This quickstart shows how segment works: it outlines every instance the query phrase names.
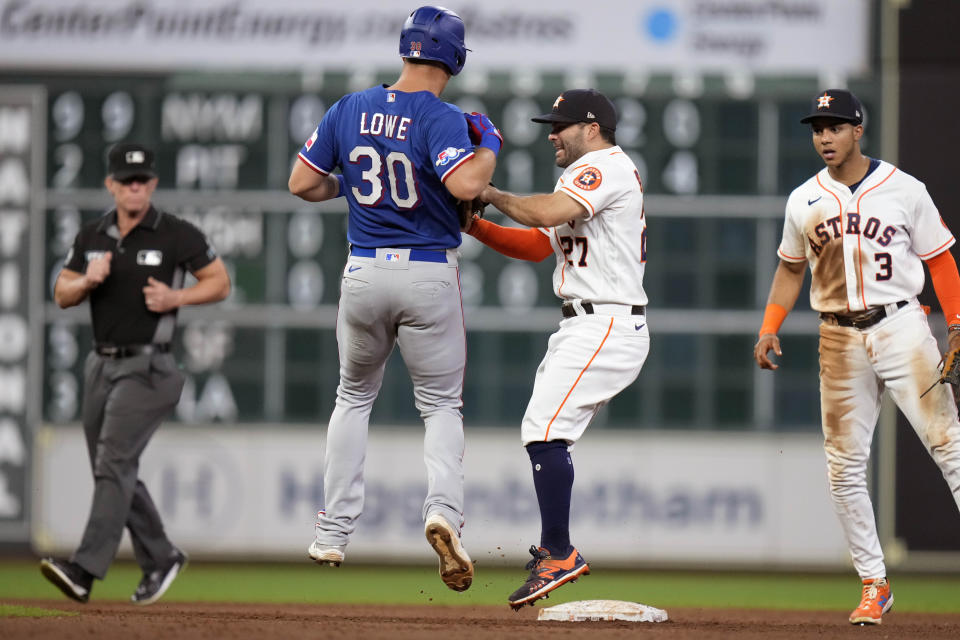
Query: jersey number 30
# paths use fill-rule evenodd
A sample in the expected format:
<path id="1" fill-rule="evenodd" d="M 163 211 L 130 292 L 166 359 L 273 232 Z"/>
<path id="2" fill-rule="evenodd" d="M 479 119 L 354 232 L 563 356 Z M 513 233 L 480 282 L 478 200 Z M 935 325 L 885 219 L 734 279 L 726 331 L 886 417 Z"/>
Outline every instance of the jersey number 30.
<path id="1" fill-rule="evenodd" d="M 354 197 L 359 204 L 366 206 L 376 206 L 383 200 L 385 186 L 388 187 L 391 199 L 399 209 L 413 209 L 418 203 L 420 198 L 416 186 L 414 168 L 409 158 L 403 152 L 393 151 L 384 158 L 372 146 L 357 146 L 352 149 L 349 155 L 349 161 L 353 164 L 359 164 L 363 158 L 369 160 L 369 168 L 362 172 L 363 183 L 370 186 L 362 190 L 354 185 L 351 190 Z M 384 164 L 386 168 L 388 185 L 384 185 L 383 174 Z M 398 180 L 398 166 L 400 175 Z"/>

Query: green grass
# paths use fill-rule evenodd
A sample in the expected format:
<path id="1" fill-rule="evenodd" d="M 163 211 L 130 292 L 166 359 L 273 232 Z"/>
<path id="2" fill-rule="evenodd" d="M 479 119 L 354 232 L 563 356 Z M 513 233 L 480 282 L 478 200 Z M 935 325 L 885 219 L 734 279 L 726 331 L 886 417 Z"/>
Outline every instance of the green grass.
<path id="1" fill-rule="evenodd" d="M 8 604 L 0 602 L 0 618 L 11 617 L 30 617 L 35 618 L 48 617 L 71 616 L 79 615 L 77 613 L 58 610 L 54 610 L 27 606 Z"/>
<path id="2" fill-rule="evenodd" d="M 348 565 L 335 569 L 307 564 L 228 564 L 195 562 L 179 577 L 163 600 L 167 602 L 364 603 L 389 604 L 506 605 L 506 597 L 526 578 L 523 569 L 479 568 L 472 588 L 464 593 L 451 592 L 441 583 L 434 567 L 409 567 Z M 848 610 L 859 601 L 860 584 L 855 574 L 805 574 L 713 572 L 621 571 L 600 569 L 558 592 L 548 603 L 588 599 L 612 599 L 634 601 L 663 608 L 677 607 Z M 960 613 L 960 575 L 891 574 L 899 612 Z M 42 577 L 35 562 L 11 561 L 0 564 L 0 600 L 21 599 L 63 600 L 63 596 Z M 127 600 L 140 578 L 139 569 L 129 562 L 117 562 L 104 581 L 95 583 L 91 600 Z"/>

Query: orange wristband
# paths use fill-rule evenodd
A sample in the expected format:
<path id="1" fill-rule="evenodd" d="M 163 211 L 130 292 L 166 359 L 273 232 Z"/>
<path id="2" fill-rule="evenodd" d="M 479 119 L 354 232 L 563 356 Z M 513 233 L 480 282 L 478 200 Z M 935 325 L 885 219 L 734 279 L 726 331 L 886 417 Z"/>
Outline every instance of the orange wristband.
<path id="1" fill-rule="evenodd" d="M 766 306 L 762 324 L 760 329 L 758 335 L 771 334 L 776 334 L 788 314 L 788 310 L 781 305 L 775 303 L 771 303 Z"/>
<path id="2" fill-rule="evenodd" d="M 960 324 L 960 274 L 958 274 L 957 264 L 950 251 L 945 251 L 926 261 L 937 298 L 941 305 L 948 326 Z"/>

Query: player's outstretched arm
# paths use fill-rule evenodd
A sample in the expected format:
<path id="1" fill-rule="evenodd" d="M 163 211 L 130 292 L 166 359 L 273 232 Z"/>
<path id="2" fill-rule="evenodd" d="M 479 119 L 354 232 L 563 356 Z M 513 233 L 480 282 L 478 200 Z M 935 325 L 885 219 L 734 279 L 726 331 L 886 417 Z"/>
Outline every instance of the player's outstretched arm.
<path id="1" fill-rule="evenodd" d="M 492 186 L 487 186 L 480 195 L 482 200 L 491 204 L 516 222 L 531 227 L 554 227 L 586 216 L 587 212 L 583 206 L 571 197 L 559 190 L 550 194 L 537 194 L 526 196 L 520 196 L 500 190 Z"/>
<path id="2" fill-rule="evenodd" d="M 554 252 L 548 237 L 537 229 L 523 229 L 508 227 L 504 227 L 483 219 L 475 215 L 467 229 L 469 234 L 491 248 L 511 258 L 539 262 Z"/>
<path id="3" fill-rule="evenodd" d="M 788 314 L 795 304 L 801 290 L 807 265 L 807 261 L 791 262 L 780 260 L 771 287 L 763 321 L 754 350 L 754 358 L 760 368 L 774 370 L 779 367 L 768 356 L 770 349 L 778 356 L 782 355 L 777 332 Z"/>

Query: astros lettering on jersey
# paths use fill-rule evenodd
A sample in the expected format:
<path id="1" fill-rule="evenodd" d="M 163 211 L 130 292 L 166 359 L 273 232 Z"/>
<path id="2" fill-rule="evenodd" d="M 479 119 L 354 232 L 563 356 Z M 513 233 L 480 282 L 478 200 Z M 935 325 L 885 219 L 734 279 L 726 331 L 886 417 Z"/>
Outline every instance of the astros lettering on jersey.
<path id="1" fill-rule="evenodd" d="M 778 251 L 779 257 L 788 262 L 809 261 L 813 276 L 810 294 L 810 306 L 818 312 L 854 312 L 911 298 L 920 293 L 924 283 L 923 262 L 947 250 L 955 241 L 922 183 L 887 162 L 874 160 L 878 165 L 856 190 L 856 195 L 845 185 L 832 179 L 826 167 L 792 192 L 788 200 L 782 241 Z"/>

